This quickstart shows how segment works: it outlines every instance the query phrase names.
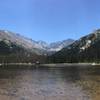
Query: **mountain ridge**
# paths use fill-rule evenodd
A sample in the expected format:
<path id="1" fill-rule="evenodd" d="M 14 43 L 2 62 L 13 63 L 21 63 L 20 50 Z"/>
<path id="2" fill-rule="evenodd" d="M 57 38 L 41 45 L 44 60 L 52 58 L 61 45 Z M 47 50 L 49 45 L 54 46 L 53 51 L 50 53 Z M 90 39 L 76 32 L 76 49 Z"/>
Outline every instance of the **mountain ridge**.
<path id="1" fill-rule="evenodd" d="M 55 52 L 60 50 L 65 46 L 69 45 L 75 40 L 70 39 L 66 40 L 57 42 L 51 43 L 49 44 L 44 41 L 40 40 L 41 41 L 36 41 L 25 37 L 17 33 L 14 33 L 10 31 L 4 30 L 0 30 L 0 38 L 1 40 L 4 39 L 15 43 L 19 45 L 21 45 L 25 48 L 27 49 L 27 48 L 31 50 L 34 49 L 38 49 L 39 51 L 39 49 L 44 52 L 47 51 L 48 52 L 52 51 L 50 52 L 54 51 Z M 64 41 L 67 42 L 64 44 Z M 68 42 L 68 44 L 66 43 Z M 62 45 L 63 43 L 64 45 Z M 53 48 L 52 46 L 53 44 Z"/>
<path id="2" fill-rule="evenodd" d="M 100 62 L 100 29 L 97 30 L 87 35 L 82 37 L 78 40 L 74 41 L 75 40 L 69 39 L 52 43 L 48 45 L 46 42 L 39 40 L 41 41 L 37 41 L 21 36 L 20 34 L 16 34 L 12 32 L 3 30 L 0 30 L 0 57 L 5 59 L 6 58 L 13 57 L 10 59 L 17 59 L 16 62 L 20 57 L 20 61 L 23 61 L 22 59 L 24 58 L 24 61 L 29 62 L 37 61 L 56 63 L 71 63 L 88 62 Z M 9 60 L 12 61 L 14 60 Z M 3 54 L 5 55 L 2 55 Z"/>
<path id="3" fill-rule="evenodd" d="M 77 40 L 73 43 L 67 47 L 66 47 L 52 55 L 50 58 L 52 62 L 57 63 L 67 62 L 68 63 L 72 63 L 76 62 L 74 63 L 83 62 L 99 62 L 100 60 L 100 51 L 99 53 L 100 49 L 100 29 L 97 30 L 83 37 L 78 40 Z"/>

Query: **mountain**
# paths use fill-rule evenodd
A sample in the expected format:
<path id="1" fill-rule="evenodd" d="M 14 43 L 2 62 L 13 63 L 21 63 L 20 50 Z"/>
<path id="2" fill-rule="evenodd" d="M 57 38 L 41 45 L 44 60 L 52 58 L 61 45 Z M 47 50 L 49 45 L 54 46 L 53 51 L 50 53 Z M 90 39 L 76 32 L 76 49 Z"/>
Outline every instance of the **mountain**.
<path id="1" fill-rule="evenodd" d="M 10 62 L 36 62 L 38 59 L 40 62 L 44 62 L 45 56 L 43 55 L 43 51 L 44 51 L 41 45 L 37 43 L 37 42 L 30 39 L 24 37 L 18 34 L 13 33 L 13 32 L 2 30 L 0 30 L 0 62 L 7 62 L 5 63 Z"/>
<path id="2" fill-rule="evenodd" d="M 63 42 L 59 42 L 48 44 L 46 42 L 42 41 L 35 41 L 33 40 L 20 35 L 21 34 L 11 32 L 11 31 L 4 30 L 0 30 L 0 60 L 1 62 L 5 61 L 4 59 L 6 59 L 6 63 L 7 62 L 19 62 L 17 61 L 21 62 L 19 61 L 24 62 L 34 62 L 38 60 L 41 62 L 42 60 L 42 63 L 45 58 L 46 60 L 46 56 L 48 53 L 48 55 L 53 53 L 57 51 L 62 49 L 62 48 L 67 46 L 68 44 L 72 43 L 72 40 L 71 39 L 62 41 Z"/>
<path id="3" fill-rule="evenodd" d="M 5 40 L 9 42 L 9 41 L 16 44 L 21 46 L 25 48 L 26 49 L 32 50 L 31 51 L 36 53 L 40 55 L 44 53 L 45 52 L 49 52 L 54 51 L 55 52 L 61 50 L 62 48 L 67 46 L 73 42 L 75 40 L 70 39 L 66 40 L 53 43 L 49 44 L 45 43 L 47 42 L 41 41 L 35 41 L 33 40 L 20 35 L 21 34 L 11 32 L 9 31 L 4 30 L 0 30 L 0 40 Z"/>
<path id="4" fill-rule="evenodd" d="M 77 62 L 100 62 L 100 29 L 97 30 L 88 35 L 83 37 L 78 40 L 75 41 L 75 42 L 59 51 L 60 52 L 57 52 L 48 58 L 49 62 L 59 63 L 66 62 L 72 63 Z"/>
<path id="5" fill-rule="evenodd" d="M 23 47 L 23 48 L 33 52 L 39 55 L 43 54 L 42 53 L 42 50 L 44 50 L 43 46 L 35 41 L 34 41 L 31 39 L 25 38 L 27 37 L 22 36 L 19 34 L 14 33 L 9 31 L 1 30 L 0 31 L 0 41 L 3 40 L 5 40 L 9 42 L 9 41 L 15 44 Z"/>
<path id="6" fill-rule="evenodd" d="M 48 44 L 46 42 L 42 41 L 35 41 L 33 40 L 12 32 L 3 30 L 0 30 L 0 62 L 36 62 L 37 60 L 41 62 L 42 63 L 48 60 L 48 62 L 60 63 L 67 62 L 73 63 L 82 62 L 100 62 L 100 29 L 97 30 L 91 33 L 90 34 L 83 37 L 78 40 L 75 41 L 71 39 L 69 39 Z M 47 60 L 47 55 L 52 55 L 48 57 L 48 59 Z"/>
<path id="7" fill-rule="evenodd" d="M 60 41 L 51 43 L 50 45 L 49 43 L 48 50 L 48 51 L 52 51 L 56 52 L 61 50 L 62 48 L 66 47 L 74 42 L 74 40 L 72 39 L 68 39 L 66 40 Z"/>

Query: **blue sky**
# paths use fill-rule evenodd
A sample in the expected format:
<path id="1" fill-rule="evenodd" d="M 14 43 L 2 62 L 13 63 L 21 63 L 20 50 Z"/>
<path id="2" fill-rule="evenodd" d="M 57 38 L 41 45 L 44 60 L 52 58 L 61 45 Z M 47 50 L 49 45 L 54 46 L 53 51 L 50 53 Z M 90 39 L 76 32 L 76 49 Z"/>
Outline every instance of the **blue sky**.
<path id="1" fill-rule="evenodd" d="M 48 42 L 49 43 L 50 42 L 62 40 L 69 38 L 77 39 L 93 31 L 98 28 L 100 28 L 100 0 L 0 0 L 0 29 L 3 29 L 12 31 L 33 39 L 36 40 L 43 40 Z"/>

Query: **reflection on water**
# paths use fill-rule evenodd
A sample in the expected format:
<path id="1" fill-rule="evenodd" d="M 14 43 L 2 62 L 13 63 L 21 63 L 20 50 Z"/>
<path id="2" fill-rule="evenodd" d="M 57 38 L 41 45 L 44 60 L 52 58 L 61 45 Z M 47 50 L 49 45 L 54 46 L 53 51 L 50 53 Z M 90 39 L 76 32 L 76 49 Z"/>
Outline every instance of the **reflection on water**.
<path id="1" fill-rule="evenodd" d="M 99 66 L 97 67 L 86 67 L 84 68 L 80 67 L 76 67 L 58 68 L 46 68 L 28 69 L 0 69 L 0 100 L 100 100 L 100 70 Z"/>

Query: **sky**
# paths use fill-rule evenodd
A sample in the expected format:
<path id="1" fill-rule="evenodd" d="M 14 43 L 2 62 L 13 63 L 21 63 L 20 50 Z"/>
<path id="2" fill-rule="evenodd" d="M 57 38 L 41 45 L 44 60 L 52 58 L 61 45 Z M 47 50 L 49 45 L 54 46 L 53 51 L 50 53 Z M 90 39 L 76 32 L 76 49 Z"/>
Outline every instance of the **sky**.
<path id="1" fill-rule="evenodd" d="M 75 39 L 75 40 L 80 38 L 81 37 L 90 33 L 96 29 L 100 28 L 100 0 L 0 0 L 0 29 L 7 30 L 17 33 L 19 33 L 24 36 L 30 38 L 31 38 L 34 40 L 42 40 L 48 42 L 48 43 L 57 41 L 64 40 L 70 38 Z"/>

